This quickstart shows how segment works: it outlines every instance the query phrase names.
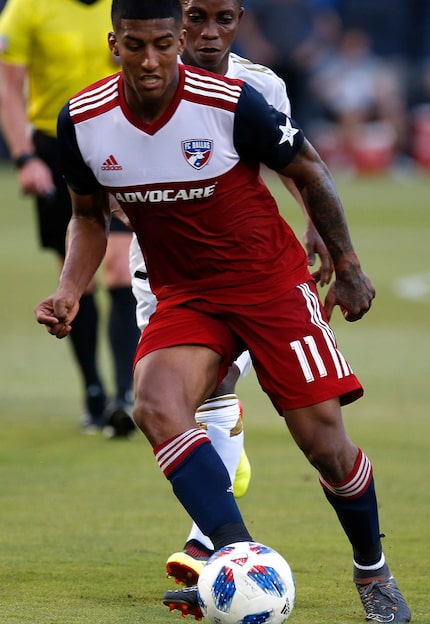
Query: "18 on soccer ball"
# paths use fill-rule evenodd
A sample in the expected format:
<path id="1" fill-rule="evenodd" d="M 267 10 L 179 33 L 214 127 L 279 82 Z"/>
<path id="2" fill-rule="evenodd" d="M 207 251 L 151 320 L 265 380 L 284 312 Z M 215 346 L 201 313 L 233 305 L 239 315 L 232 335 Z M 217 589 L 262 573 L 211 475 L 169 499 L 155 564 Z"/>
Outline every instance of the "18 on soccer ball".
<path id="1" fill-rule="evenodd" d="M 294 606 L 295 594 L 295 581 L 289 564 L 279 553 L 267 546 L 254 542 L 238 542 L 227 546 L 215 552 L 203 568 L 198 581 L 198 598 L 203 615 L 213 624 L 281 624 L 287 620 Z"/>

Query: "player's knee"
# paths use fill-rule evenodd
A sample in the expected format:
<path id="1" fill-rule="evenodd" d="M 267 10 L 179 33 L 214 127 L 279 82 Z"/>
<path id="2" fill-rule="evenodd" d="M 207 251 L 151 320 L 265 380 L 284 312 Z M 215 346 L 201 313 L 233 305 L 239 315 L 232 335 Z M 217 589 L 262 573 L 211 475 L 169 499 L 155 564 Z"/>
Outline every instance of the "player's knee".
<path id="1" fill-rule="evenodd" d="M 179 434 L 189 429 L 195 428 L 196 424 L 193 410 L 188 408 L 181 407 L 181 401 L 166 401 L 162 393 L 149 392 L 138 392 L 134 404 L 133 417 L 137 426 L 144 434 L 153 447 L 154 447 Z M 172 404 L 176 407 L 168 409 Z"/>
<path id="2" fill-rule="evenodd" d="M 333 465 L 337 463 L 336 454 L 336 449 L 330 444 L 315 441 L 312 445 L 309 445 L 306 449 L 302 449 L 309 462 L 320 472 L 325 473 L 330 470 Z"/>
<path id="3" fill-rule="evenodd" d="M 162 423 L 166 418 L 163 412 L 162 406 L 160 401 L 149 393 L 138 393 L 135 399 L 133 413 L 133 417 L 136 424 L 146 436 L 151 441 L 159 436 L 157 432 L 160 428 Z"/>
<path id="4" fill-rule="evenodd" d="M 329 440 L 325 439 L 316 440 L 315 442 L 305 453 L 310 462 L 324 478 L 334 483 L 338 483 L 344 480 L 353 468 L 355 458 L 357 449 L 347 438 L 337 441 L 334 439 Z"/>
<path id="5" fill-rule="evenodd" d="M 240 375 L 240 371 L 238 367 L 234 364 L 229 367 L 228 373 L 220 383 L 213 394 L 213 396 L 220 396 L 228 394 L 235 394 L 236 390 L 236 384 L 239 379 Z"/>

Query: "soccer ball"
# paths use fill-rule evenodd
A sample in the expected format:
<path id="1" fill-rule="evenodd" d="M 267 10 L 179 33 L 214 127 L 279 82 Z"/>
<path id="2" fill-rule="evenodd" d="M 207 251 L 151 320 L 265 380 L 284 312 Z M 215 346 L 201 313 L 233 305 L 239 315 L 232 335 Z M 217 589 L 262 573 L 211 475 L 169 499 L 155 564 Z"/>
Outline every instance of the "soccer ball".
<path id="1" fill-rule="evenodd" d="M 203 568 L 198 581 L 198 594 L 199 604 L 203 614 L 212 624 L 281 624 L 287 620 L 293 609 L 295 597 L 295 581 L 289 564 L 279 553 L 267 546 L 254 542 L 238 542 L 226 546 L 214 553 Z"/>

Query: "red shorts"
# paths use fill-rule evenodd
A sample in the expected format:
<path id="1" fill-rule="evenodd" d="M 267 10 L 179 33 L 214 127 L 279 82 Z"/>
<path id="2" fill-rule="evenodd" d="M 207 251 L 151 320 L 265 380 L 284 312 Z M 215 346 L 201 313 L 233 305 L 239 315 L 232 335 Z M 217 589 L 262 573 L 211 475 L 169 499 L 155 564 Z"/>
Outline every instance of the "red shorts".
<path id="1" fill-rule="evenodd" d="M 319 403 L 338 396 L 343 405 L 362 397 L 363 389 L 347 362 L 337 348 L 335 337 L 327 321 L 314 281 L 309 281 L 277 295 L 273 300 L 253 305 L 237 305 L 215 304 L 203 299 L 193 299 L 180 305 L 171 305 L 167 299 L 159 304 L 143 334 L 137 350 L 135 363 L 147 353 L 161 348 L 186 344 L 205 345 L 223 356 L 218 380 L 223 379 L 230 365 L 244 348 L 249 349 L 258 380 L 278 411 L 296 409 Z"/>

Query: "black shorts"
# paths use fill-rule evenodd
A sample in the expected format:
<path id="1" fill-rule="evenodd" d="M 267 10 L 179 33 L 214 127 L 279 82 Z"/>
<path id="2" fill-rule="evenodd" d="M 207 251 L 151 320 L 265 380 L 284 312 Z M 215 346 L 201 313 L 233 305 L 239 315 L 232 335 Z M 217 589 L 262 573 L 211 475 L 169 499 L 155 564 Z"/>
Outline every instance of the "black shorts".
<path id="1" fill-rule="evenodd" d="M 71 217 L 71 200 L 59 166 L 59 152 L 57 139 L 49 136 L 39 131 L 35 131 L 33 137 L 35 147 L 37 155 L 46 163 L 51 170 L 53 177 L 55 188 L 55 193 L 50 196 L 36 198 L 36 202 L 40 242 L 43 248 L 49 248 L 54 250 L 64 258 L 65 252 L 65 238 L 67 226 Z"/>
<path id="2" fill-rule="evenodd" d="M 37 197 L 36 202 L 40 243 L 42 247 L 55 250 L 63 258 L 65 254 L 65 239 L 67 227 L 71 217 L 72 211 L 70 196 L 59 165 L 59 151 L 57 139 L 39 131 L 35 131 L 33 137 L 36 153 L 48 166 L 52 173 L 56 191 L 52 196 L 42 197 Z M 116 218 L 112 218 L 110 232 L 130 232 L 129 228 Z"/>
<path id="3" fill-rule="evenodd" d="M 115 217 L 111 217 L 110 228 L 110 233 L 121 233 L 123 232 L 128 234 L 131 235 L 131 231 L 129 227 L 127 226 L 120 220 Z"/>

